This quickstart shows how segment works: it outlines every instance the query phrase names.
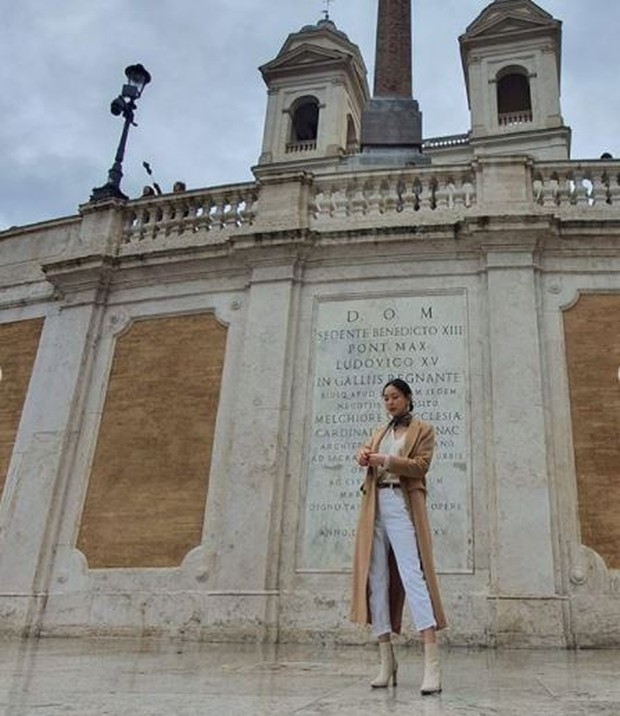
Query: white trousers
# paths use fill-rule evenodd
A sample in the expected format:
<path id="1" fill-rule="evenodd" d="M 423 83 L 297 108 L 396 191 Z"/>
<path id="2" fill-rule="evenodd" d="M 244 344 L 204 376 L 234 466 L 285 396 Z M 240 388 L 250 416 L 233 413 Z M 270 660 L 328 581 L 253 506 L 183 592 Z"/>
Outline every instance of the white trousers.
<path id="1" fill-rule="evenodd" d="M 369 575 L 369 602 L 372 624 L 372 632 L 376 636 L 392 632 L 389 608 L 389 576 L 388 553 L 391 545 L 395 557 L 398 570 L 405 592 L 415 627 L 419 631 L 436 626 L 431 601 L 420 563 L 415 532 L 401 489 L 382 488 L 377 490 L 377 508 L 375 518 L 371 560 Z"/>

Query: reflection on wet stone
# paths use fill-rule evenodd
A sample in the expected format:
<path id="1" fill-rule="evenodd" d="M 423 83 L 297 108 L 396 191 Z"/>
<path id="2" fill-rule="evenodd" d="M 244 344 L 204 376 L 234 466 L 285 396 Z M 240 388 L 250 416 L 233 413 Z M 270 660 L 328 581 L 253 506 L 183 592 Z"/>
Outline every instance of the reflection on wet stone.
<path id="1" fill-rule="evenodd" d="M 397 644 L 399 663 L 399 687 L 372 692 L 368 686 L 368 676 L 377 667 L 375 650 L 356 647 L 327 648 L 316 645 L 273 645 L 219 644 L 171 640 L 82 638 L 0 642 L 0 713 L 6 716 L 203 716 L 211 714 L 230 716 L 357 716 L 371 714 L 446 716 L 521 716 L 528 714 L 539 716 L 616 716 L 620 711 L 620 687 L 617 677 L 620 667 L 620 653 L 616 650 L 567 651 L 563 650 L 508 650 L 504 652 L 460 649 L 444 650 L 444 693 L 435 699 L 418 694 L 422 663 L 421 650 Z"/>

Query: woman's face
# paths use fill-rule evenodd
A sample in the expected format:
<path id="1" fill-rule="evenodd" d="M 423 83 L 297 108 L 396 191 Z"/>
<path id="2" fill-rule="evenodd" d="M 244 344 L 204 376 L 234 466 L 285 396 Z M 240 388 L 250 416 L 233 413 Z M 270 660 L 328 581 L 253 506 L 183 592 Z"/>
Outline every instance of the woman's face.
<path id="1" fill-rule="evenodd" d="M 384 390 L 382 396 L 384 405 L 389 414 L 393 416 L 401 415 L 409 410 L 409 399 L 398 389 L 392 385 L 388 385 Z"/>

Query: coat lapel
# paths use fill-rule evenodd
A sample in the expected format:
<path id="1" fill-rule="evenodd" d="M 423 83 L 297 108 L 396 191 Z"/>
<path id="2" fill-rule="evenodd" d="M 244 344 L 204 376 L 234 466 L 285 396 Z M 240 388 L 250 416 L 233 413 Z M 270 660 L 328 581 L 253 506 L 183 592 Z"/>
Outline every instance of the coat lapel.
<path id="1" fill-rule="evenodd" d="M 421 427 L 421 423 L 418 419 L 414 418 L 407 429 L 404 442 L 399 452 L 401 456 L 408 456 L 412 451 L 415 445 L 419 435 Z M 373 452 L 378 451 L 381 442 L 386 433 L 389 428 L 389 423 L 376 432 L 373 439 L 371 448 Z"/>
<path id="2" fill-rule="evenodd" d="M 421 425 L 418 419 L 414 418 L 410 424 L 405 435 L 405 440 L 399 454 L 404 457 L 408 456 L 412 451 L 420 433 Z"/>

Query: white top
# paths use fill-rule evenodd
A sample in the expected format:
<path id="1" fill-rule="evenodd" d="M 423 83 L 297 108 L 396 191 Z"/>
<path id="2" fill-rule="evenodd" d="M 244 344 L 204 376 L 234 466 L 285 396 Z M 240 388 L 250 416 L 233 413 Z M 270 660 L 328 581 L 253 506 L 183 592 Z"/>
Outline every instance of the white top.
<path id="1" fill-rule="evenodd" d="M 394 429 L 390 428 L 385 434 L 380 443 L 380 450 L 389 456 L 394 455 L 394 456 L 399 455 L 401 449 L 404 444 L 406 432 L 398 438 L 395 438 Z M 379 482 L 386 483 L 391 483 L 398 484 L 399 480 L 398 476 L 390 472 L 383 467 L 378 467 L 378 474 Z"/>

